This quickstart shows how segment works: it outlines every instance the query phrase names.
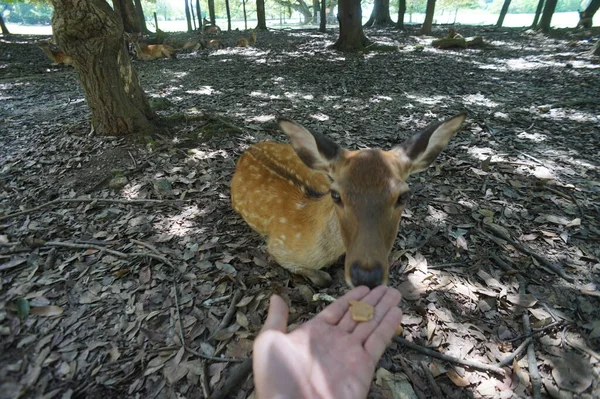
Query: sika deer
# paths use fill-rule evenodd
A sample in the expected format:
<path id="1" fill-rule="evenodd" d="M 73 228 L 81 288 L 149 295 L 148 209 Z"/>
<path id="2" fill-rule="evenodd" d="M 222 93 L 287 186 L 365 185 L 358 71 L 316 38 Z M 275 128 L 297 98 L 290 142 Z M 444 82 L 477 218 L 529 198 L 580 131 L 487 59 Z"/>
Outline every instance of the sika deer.
<path id="1" fill-rule="evenodd" d="M 310 132 L 291 120 L 279 119 L 278 124 L 291 141 L 291 145 L 266 142 L 255 144 L 241 155 L 231 183 L 232 206 L 256 232 L 266 237 L 268 252 L 280 265 L 291 272 L 305 276 L 318 286 L 327 285 L 332 279 L 326 272 L 318 270 L 330 265 L 345 253 L 345 280 L 351 286 L 365 285 L 371 287 L 387 283 L 389 270 L 388 257 L 397 234 L 400 217 L 410 195 L 410 190 L 406 181 L 410 175 L 426 169 L 446 146 L 466 118 L 466 113 L 461 113 L 440 123 L 434 123 L 404 143 L 387 151 L 379 149 L 345 150 L 324 135 Z"/>
<path id="2" fill-rule="evenodd" d="M 66 55 L 63 51 L 59 50 L 54 50 L 50 48 L 50 43 L 46 41 L 38 43 L 39 48 L 53 61 L 51 65 L 58 65 L 62 64 L 67 65 L 72 65 L 72 58 L 68 55 Z"/>

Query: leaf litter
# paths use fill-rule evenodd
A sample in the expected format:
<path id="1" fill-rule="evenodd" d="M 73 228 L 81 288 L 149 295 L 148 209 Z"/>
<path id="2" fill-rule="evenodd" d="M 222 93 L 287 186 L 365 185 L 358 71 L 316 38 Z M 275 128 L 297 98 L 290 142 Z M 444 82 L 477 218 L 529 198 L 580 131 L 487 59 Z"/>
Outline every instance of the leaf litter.
<path id="1" fill-rule="evenodd" d="M 396 51 L 347 56 L 326 49 L 336 36 L 309 31 L 273 32 L 261 34 L 256 48 L 183 53 L 177 60 L 135 64 L 149 97 L 170 99 L 171 105 L 158 113 L 169 121 L 162 135 L 142 144 L 125 139 L 89 137 L 88 110 L 72 69 L 51 67 L 29 38 L 2 43 L 12 57 L 0 86 L 3 94 L 0 172 L 0 397 L 206 397 L 212 393 L 239 398 L 252 396 L 253 384 L 247 377 L 252 342 L 264 322 L 270 294 L 281 294 L 290 306 L 290 324 L 303 323 L 346 290 L 341 263 L 330 267 L 334 284 L 324 291 L 274 265 L 261 241 L 230 208 L 228 185 L 238 155 L 254 141 L 284 139 L 273 123 L 275 115 L 287 115 L 351 148 L 392 147 L 426 124 L 467 108 L 468 122 L 431 169 L 409 179 L 414 195 L 406 211 L 392 252 L 390 284 L 404 293 L 402 337 L 396 337 L 379 364 L 370 397 L 535 397 L 537 385 L 552 398 L 573 393 L 593 398 L 600 392 L 599 220 L 598 107 L 593 101 L 559 105 L 569 100 L 598 98 L 597 61 L 587 53 L 599 31 L 558 31 L 553 38 L 519 30 L 461 27 L 464 33 L 482 35 L 489 44 L 485 48 L 454 51 L 433 49 L 411 26 L 410 35 L 390 30 L 369 30 L 368 35 L 381 43 L 399 45 Z M 526 332 L 522 316 L 531 318 L 531 332 Z M 533 344 L 533 359 L 526 354 L 529 343 Z M 235 40 L 235 33 L 224 33 L 225 40 Z"/>

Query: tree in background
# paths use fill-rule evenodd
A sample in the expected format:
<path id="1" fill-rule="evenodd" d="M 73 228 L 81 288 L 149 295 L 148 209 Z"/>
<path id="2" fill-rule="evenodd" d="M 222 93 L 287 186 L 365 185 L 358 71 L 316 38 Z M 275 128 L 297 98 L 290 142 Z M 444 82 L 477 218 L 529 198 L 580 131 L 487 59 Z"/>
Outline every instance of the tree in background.
<path id="1" fill-rule="evenodd" d="M 538 23 L 544 4 L 545 0 L 539 0 L 536 9 L 534 19 L 531 26 L 532 29 L 536 27 Z"/>
<path id="2" fill-rule="evenodd" d="M 140 15 L 137 10 L 133 0 L 113 0 L 114 9 L 120 17 L 122 21 L 125 32 L 132 33 L 144 33 L 145 23 L 143 13 Z"/>
<path id="3" fill-rule="evenodd" d="M 406 11 L 406 0 L 399 0 L 398 9 L 398 17 L 396 25 L 396 28 L 400 30 L 404 30 L 404 18 Z"/>
<path id="4" fill-rule="evenodd" d="M 144 33 L 149 33 L 149 31 L 146 25 L 144 12 L 142 7 L 141 0 L 134 0 L 137 17 L 140 25 L 140 31 Z M 158 27 L 156 27 L 157 31 L 158 33 Z"/>
<path id="5" fill-rule="evenodd" d="M 389 8 L 389 0 L 374 0 L 374 6 L 369 20 L 365 23 L 365 27 L 378 26 L 384 26 L 392 24 L 393 22 L 390 15 Z"/>
<path id="6" fill-rule="evenodd" d="M 546 0 L 545 4 L 540 20 L 539 24 L 537 26 L 537 30 L 540 30 L 545 33 L 549 32 L 551 28 L 551 23 L 552 17 L 556 8 L 557 0 Z"/>
<path id="7" fill-rule="evenodd" d="M 360 0 L 340 0 L 338 6 L 338 22 L 339 20 L 340 31 L 338 39 L 332 48 L 342 51 L 359 51 L 364 49 L 370 42 L 364 34 L 362 23 L 362 11 L 360 3 Z"/>
<path id="8" fill-rule="evenodd" d="M 257 16 L 257 25 L 255 29 L 258 30 L 267 30 L 266 22 L 265 5 L 264 0 L 256 0 Z"/>
<path id="9" fill-rule="evenodd" d="M 284 7 L 289 10 L 292 9 L 298 12 L 302 15 L 303 19 L 303 24 L 314 22 L 317 23 L 313 16 L 313 14 L 310 8 L 304 0 L 275 0 L 275 4 L 276 3 Z"/>
<path id="10" fill-rule="evenodd" d="M 189 0 L 185 0 L 185 11 L 187 26 L 187 30 L 188 32 L 192 32 L 192 26 L 191 15 L 189 6 Z"/>
<path id="11" fill-rule="evenodd" d="M 591 0 L 590 2 L 584 11 L 579 13 L 580 17 L 580 22 L 579 20 L 578 26 L 588 28 L 592 26 L 593 17 L 600 7 L 600 0 Z"/>
<path id="12" fill-rule="evenodd" d="M 51 0 L 55 10 L 52 20 L 53 33 L 58 45 L 65 53 L 72 57 L 73 65 L 79 76 L 92 116 L 92 126 L 97 134 L 107 136 L 126 135 L 151 131 L 153 127 L 152 121 L 156 116 L 150 107 L 131 62 L 123 36 L 124 29 L 122 20 L 105 0 Z"/>
<path id="13" fill-rule="evenodd" d="M 198 25 L 198 29 L 201 33 L 202 31 L 202 18 L 201 11 L 200 0 L 196 0 L 196 10 Z"/>
<path id="14" fill-rule="evenodd" d="M 327 10 L 326 7 L 326 0 L 321 0 L 320 6 L 320 24 L 319 31 L 323 33 L 327 32 L 326 31 L 327 16 L 326 15 Z"/>
<path id="15" fill-rule="evenodd" d="M 212 26 L 216 25 L 215 9 L 215 5 L 214 0 L 208 0 L 209 16 L 210 21 Z"/>
<path id="16" fill-rule="evenodd" d="M 227 30 L 230 31 L 231 31 L 231 18 L 230 5 L 229 0 L 225 0 L 226 11 L 227 19 L 227 26 L 228 24 Z"/>
<path id="17" fill-rule="evenodd" d="M 496 27 L 501 27 L 502 25 L 510 5 L 511 1 L 512 0 L 504 0 L 504 2 L 501 10 L 499 16 L 498 20 L 496 24 Z"/>
<path id="18" fill-rule="evenodd" d="M 430 35 L 432 32 L 432 26 L 435 9 L 436 0 L 427 0 L 427 4 L 424 22 L 421 29 L 421 34 Z"/>
<path id="19" fill-rule="evenodd" d="M 0 12 L 0 32 L 5 35 L 9 34 L 9 31 L 5 24 L 3 17 L 3 13 L 7 10 L 8 6 L 8 4 L 4 4 L 2 7 L 2 9 Z"/>

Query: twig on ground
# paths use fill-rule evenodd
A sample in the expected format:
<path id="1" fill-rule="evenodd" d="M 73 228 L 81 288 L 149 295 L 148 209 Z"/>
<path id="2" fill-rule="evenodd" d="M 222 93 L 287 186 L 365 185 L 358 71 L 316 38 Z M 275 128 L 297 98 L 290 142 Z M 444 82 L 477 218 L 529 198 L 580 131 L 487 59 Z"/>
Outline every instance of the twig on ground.
<path id="1" fill-rule="evenodd" d="M 437 383 L 426 362 L 425 361 L 421 361 L 421 366 L 427 379 L 429 383 L 429 385 L 436 399 L 443 399 L 444 397 L 443 393 L 442 393 L 441 389 Z"/>
<path id="2" fill-rule="evenodd" d="M 225 315 L 217 327 L 207 340 L 208 341 L 212 340 L 217 333 L 228 326 L 232 318 L 236 312 L 236 305 L 240 300 L 242 296 L 242 292 L 239 290 L 235 292 L 229 307 Z"/>
<path id="3" fill-rule="evenodd" d="M 528 345 L 532 342 L 532 338 L 530 337 L 529 337 L 514 351 L 509 355 L 505 358 L 496 364 L 496 366 L 501 367 L 507 366 L 508 365 L 526 349 Z"/>
<path id="4" fill-rule="evenodd" d="M 443 269 L 448 267 L 463 266 L 467 266 L 467 263 L 465 262 L 456 262 L 452 263 L 447 263 L 443 264 L 431 265 L 427 266 L 428 269 Z"/>
<path id="5" fill-rule="evenodd" d="M 200 379 L 201 387 L 203 392 L 204 398 L 209 398 L 211 393 L 210 390 L 210 385 L 208 375 L 208 371 L 207 362 L 202 362 L 202 373 L 200 377 Z"/>
<path id="6" fill-rule="evenodd" d="M 458 364 L 480 370 L 493 372 L 502 375 L 506 374 L 502 368 L 495 365 L 490 365 L 470 360 L 460 359 L 443 354 L 433 350 L 408 341 L 400 337 L 394 337 L 393 340 L 398 343 L 408 348 L 424 354 L 428 356 L 452 363 Z"/>
<path id="7" fill-rule="evenodd" d="M 231 372 L 225 380 L 215 391 L 209 399 L 224 399 L 228 397 L 234 397 L 233 393 L 240 389 L 243 383 L 251 372 L 252 370 L 252 358 L 250 357 L 234 367 Z"/>
<path id="8" fill-rule="evenodd" d="M 531 256 L 548 268 L 553 272 L 562 278 L 570 282 L 574 279 L 566 274 L 559 265 L 556 265 L 551 262 L 537 253 L 512 239 L 512 238 L 502 231 L 489 224 L 482 225 L 489 231 L 497 237 L 502 239 L 510 243 L 514 247 L 518 250 L 527 255 Z M 477 229 L 478 233 L 484 233 L 479 229 Z M 480 234 L 485 237 L 485 234 Z"/>
<path id="9" fill-rule="evenodd" d="M 174 282 L 174 293 L 176 310 L 178 319 L 179 331 L 178 331 L 181 344 L 184 350 L 194 355 L 203 359 L 221 362 L 235 362 L 240 363 L 245 361 L 249 358 L 233 358 L 219 357 L 206 355 L 190 348 L 186 345 L 183 333 L 183 326 L 181 318 L 177 288 Z"/>
<path id="10" fill-rule="evenodd" d="M 531 337 L 532 336 L 540 333 L 555 327 L 558 326 L 564 322 L 562 320 L 558 320 L 549 324 L 548 325 L 538 329 L 532 330 L 531 332 L 524 335 L 507 340 L 504 342 L 511 342 Z"/>
<path id="11" fill-rule="evenodd" d="M 399 361 L 402 367 L 403 372 L 407 375 L 408 379 L 412 382 L 413 389 L 417 396 L 421 399 L 428 399 L 424 392 L 419 388 L 424 385 L 419 376 L 415 373 L 411 369 L 406 362 L 402 356 L 398 356 Z"/>
<path id="12" fill-rule="evenodd" d="M 0 222 L 11 218 L 35 212 L 44 208 L 61 203 L 90 203 L 94 202 L 103 203 L 112 203 L 130 205 L 141 205 L 151 203 L 163 203 L 186 202 L 189 200 L 171 200 L 167 199 L 163 200 L 151 199 L 117 199 L 95 198 L 62 198 L 53 200 L 39 206 L 10 214 L 0 217 Z"/>
<path id="13" fill-rule="evenodd" d="M 539 374 L 537 361 L 535 353 L 535 348 L 532 341 L 528 346 L 527 351 L 527 356 L 529 373 L 531 378 L 532 388 L 532 395 L 534 399 L 541 399 L 541 387 L 542 383 L 540 374 Z M 529 318 L 527 310 L 525 311 L 522 316 L 523 322 L 523 327 L 525 334 L 532 334 Z"/>

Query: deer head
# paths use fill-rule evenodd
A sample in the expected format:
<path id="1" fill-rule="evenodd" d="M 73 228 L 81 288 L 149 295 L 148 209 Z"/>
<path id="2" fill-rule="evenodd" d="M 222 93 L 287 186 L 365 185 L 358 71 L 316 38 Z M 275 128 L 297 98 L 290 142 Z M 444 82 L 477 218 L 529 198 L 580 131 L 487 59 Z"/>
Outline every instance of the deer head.
<path id="1" fill-rule="evenodd" d="M 377 149 L 366 149 L 354 151 L 346 150 L 328 138 L 318 133 L 312 133 L 293 121 L 285 119 L 278 119 L 279 125 L 289 138 L 294 149 L 300 158 L 309 168 L 328 175 L 331 182 L 329 201 L 333 202 L 343 242 L 346 250 L 345 267 L 345 279 L 350 286 L 365 285 L 371 287 L 387 283 L 389 270 L 388 257 L 396 237 L 401 214 L 410 196 L 410 189 L 406 181 L 410 175 L 426 169 L 436 158 L 459 129 L 466 117 L 466 113 L 461 113 L 440 123 L 434 123 L 402 144 L 388 151 Z"/>

